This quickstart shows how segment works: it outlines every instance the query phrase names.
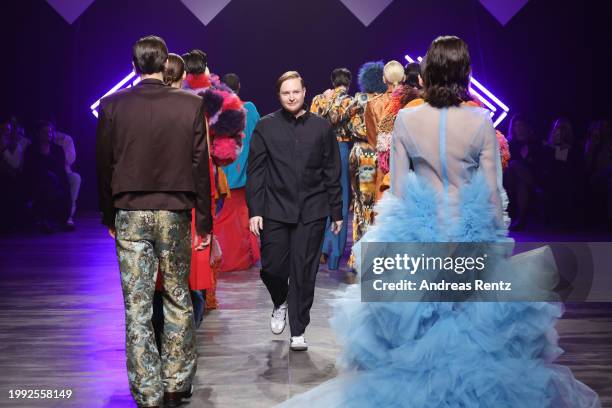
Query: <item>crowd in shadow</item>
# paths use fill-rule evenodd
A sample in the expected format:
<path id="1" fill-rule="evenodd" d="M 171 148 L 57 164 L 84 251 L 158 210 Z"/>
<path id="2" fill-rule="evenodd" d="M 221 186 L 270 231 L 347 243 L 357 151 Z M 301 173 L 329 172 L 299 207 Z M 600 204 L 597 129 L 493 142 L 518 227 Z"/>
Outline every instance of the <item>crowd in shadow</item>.
<path id="1" fill-rule="evenodd" d="M 0 203 L 0 231 L 11 231 L 34 227 L 45 233 L 52 233 L 58 231 L 71 231 L 75 230 L 74 215 L 81 182 L 81 176 L 72 170 L 76 155 L 73 139 L 68 135 L 58 131 L 51 121 L 42 121 L 38 123 L 31 137 L 27 137 L 24 127 L 14 118 L 0 125 L 0 188 L 4 195 Z"/>
<path id="2" fill-rule="evenodd" d="M 504 174 L 504 184 L 510 199 L 509 211 L 512 219 L 511 230 L 522 230 L 534 225 L 572 230 L 610 230 L 612 226 L 612 132 L 609 120 L 597 120 L 592 122 L 582 137 L 576 136 L 571 122 L 567 118 L 561 117 L 554 120 L 546 137 L 538 137 L 530 120 L 525 115 L 517 114 L 510 121 L 508 135 L 511 157 L 510 163 Z"/>

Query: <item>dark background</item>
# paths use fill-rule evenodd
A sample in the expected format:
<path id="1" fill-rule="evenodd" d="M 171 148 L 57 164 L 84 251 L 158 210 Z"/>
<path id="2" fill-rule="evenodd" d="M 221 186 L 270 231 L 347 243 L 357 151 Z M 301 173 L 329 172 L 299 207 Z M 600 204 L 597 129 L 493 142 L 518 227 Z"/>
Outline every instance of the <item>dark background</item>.
<path id="1" fill-rule="evenodd" d="M 131 44 L 143 35 L 156 34 L 165 38 L 170 51 L 180 53 L 197 47 L 208 53 L 211 71 L 220 74 L 235 72 L 242 78 L 242 99 L 254 101 L 262 115 L 278 108 L 273 89 L 276 78 L 286 70 L 297 69 L 305 78 L 308 91 L 307 100 L 328 87 L 330 70 L 346 65 L 354 74 L 364 61 L 396 59 L 403 63 L 405 52 L 415 56 L 424 54 L 430 42 L 438 35 L 454 33 L 468 42 L 472 57 L 474 75 L 510 107 L 512 113 L 525 112 L 532 118 L 540 135 L 545 135 L 553 118 L 562 114 L 571 118 L 577 136 L 582 137 L 590 120 L 610 116 L 611 20 L 606 1 L 575 1 L 531 0 L 506 26 L 502 26 L 477 0 L 442 0 L 420 1 L 396 0 L 366 28 L 339 0 L 232 0 L 206 27 L 178 0 L 96 0 L 71 26 L 44 0 L 6 1 L 2 7 L 0 26 L 6 49 L 2 63 L 3 90 L 0 105 L 0 121 L 15 115 L 31 136 L 37 120 L 55 118 L 59 129 L 74 137 L 78 155 L 75 168 L 83 177 L 79 209 L 96 209 L 94 154 L 95 120 L 88 107 L 130 71 Z M 505 120 L 499 127 L 505 132 L 509 121 Z"/>

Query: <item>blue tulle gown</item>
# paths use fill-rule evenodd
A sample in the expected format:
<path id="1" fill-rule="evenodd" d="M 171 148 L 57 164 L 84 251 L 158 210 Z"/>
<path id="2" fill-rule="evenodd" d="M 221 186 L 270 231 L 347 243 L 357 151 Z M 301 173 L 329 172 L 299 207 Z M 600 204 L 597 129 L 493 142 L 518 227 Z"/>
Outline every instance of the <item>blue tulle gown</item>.
<path id="1" fill-rule="evenodd" d="M 450 407 L 533 408 L 577 408 L 601 406 L 596 393 L 575 378 L 569 369 L 552 363 L 563 352 L 557 345 L 556 321 L 562 314 L 562 305 L 558 303 L 536 302 L 361 302 L 360 285 L 351 285 L 332 302 L 333 312 L 331 324 L 343 349 L 339 361 L 341 371 L 339 376 L 285 402 L 279 407 L 347 407 L 354 408 L 403 407 L 426 408 Z M 358 260 L 363 242 L 492 242 L 507 241 L 506 196 L 501 183 L 501 167 L 495 133 L 488 111 L 469 106 L 438 109 L 425 105 L 400 111 L 394 127 L 391 157 L 391 189 L 378 204 L 376 222 L 353 248 Z M 516 269 L 532 279 L 539 273 L 546 275 L 539 258 L 551 255 L 542 250 L 520 256 Z"/>

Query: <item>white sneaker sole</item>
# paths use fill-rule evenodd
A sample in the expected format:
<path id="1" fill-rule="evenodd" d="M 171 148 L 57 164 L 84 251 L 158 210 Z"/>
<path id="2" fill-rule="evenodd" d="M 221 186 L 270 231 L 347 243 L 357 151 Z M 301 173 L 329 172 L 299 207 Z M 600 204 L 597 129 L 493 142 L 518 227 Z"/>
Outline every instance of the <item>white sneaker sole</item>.
<path id="1" fill-rule="evenodd" d="M 285 328 L 286 324 L 285 324 L 280 331 L 277 332 L 272 329 L 272 327 L 270 328 L 272 333 L 276 335 L 278 335 L 282 334 Z"/>
<path id="2" fill-rule="evenodd" d="M 306 351 L 308 348 L 308 346 L 306 345 L 290 345 L 290 349 L 294 351 Z"/>

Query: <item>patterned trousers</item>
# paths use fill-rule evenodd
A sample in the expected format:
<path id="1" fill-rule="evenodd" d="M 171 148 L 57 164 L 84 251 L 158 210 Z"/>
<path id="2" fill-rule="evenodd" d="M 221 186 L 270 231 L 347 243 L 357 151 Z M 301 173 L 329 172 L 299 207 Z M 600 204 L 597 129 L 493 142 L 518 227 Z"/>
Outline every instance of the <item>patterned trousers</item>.
<path id="1" fill-rule="evenodd" d="M 116 249 L 119 262 L 125 310 L 127 367 L 131 392 L 137 404 L 146 406 L 161 405 L 163 398 L 163 393 L 185 391 L 189 389 L 196 370 L 196 355 L 192 304 L 188 286 L 191 252 L 191 211 L 137 211 L 119 210 L 116 217 Z M 164 315 L 164 332 L 162 338 L 161 357 L 156 346 L 152 322 L 152 305 L 158 268 L 163 275 L 165 290 L 163 299 Z"/>
<path id="2" fill-rule="evenodd" d="M 378 176 L 376 150 L 366 142 L 361 141 L 354 144 L 349 156 L 349 171 L 353 194 L 353 246 L 365 234 L 369 226 L 373 223 L 374 213 L 373 209 L 376 201 L 376 197 L 377 193 L 376 188 Z M 351 250 L 351 255 L 347 264 L 349 268 L 354 269 L 356 261 Z"/>

